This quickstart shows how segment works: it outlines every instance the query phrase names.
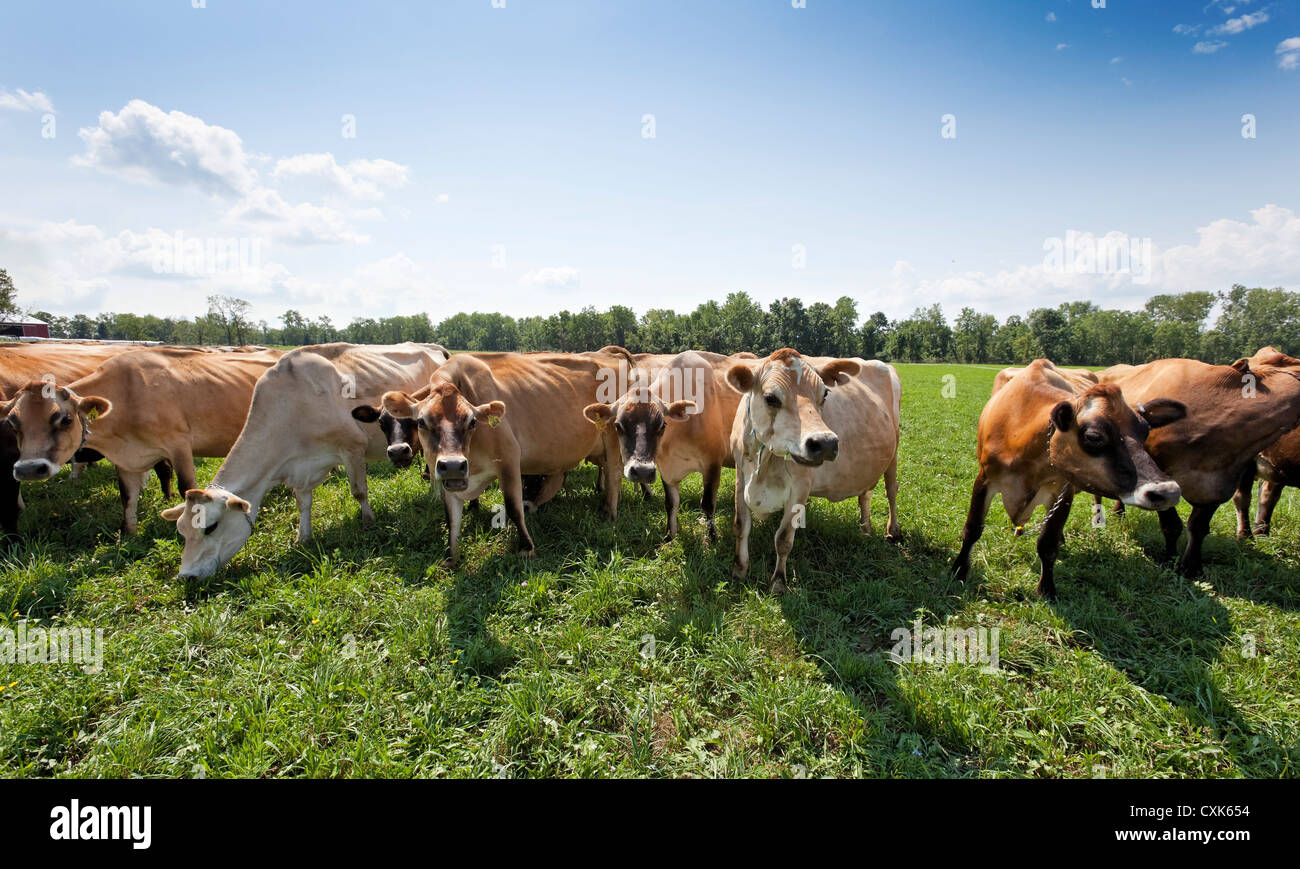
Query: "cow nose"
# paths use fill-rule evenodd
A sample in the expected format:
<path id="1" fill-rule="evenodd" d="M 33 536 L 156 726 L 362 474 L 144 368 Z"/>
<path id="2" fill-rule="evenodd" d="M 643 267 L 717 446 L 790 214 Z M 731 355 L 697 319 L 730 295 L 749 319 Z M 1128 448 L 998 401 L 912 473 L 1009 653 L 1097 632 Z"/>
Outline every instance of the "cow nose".
<path id="1" fill-rule="evenodd" d="M 636 483 L 653 483 L 655 478 L 656 467 L 653 463 L 637 462 L 630 462 L 625 469 L 625 475 L 629 481 Z"/>
<path id="2" fill-rule="evenodd" d="M 838 451 L 838 437 L 833 433 L 827 432 L 810 436 L 805 439 L 805 454 L 809 459 L 831 460 L 837 457 Z"/>
<path id="3" fill-rule="evenodd" d="M 468 472 L 468 460 L 462 457 L 439 457 L 435 466 L 436 473 L 440 478 L 449 479 L 461 479 L 466 477 Z"/>
<path id="4" fill-rule="evenodd" d="M 1181 497 L 1181 491 L 1177 482 L 1171 480 L 1165 482 L 1149 484 L 1139 487 L 1136 493 L 1138 504 L 1152 510 L 1161 510 L 1175 505 Z"/>
<path id="5" fill-rule="evenodd" d="M 390 461 L 395 465 L 399 467 L 406 467 L 412 460 L 413 456 L 412 447 L 408 444 L 394 444 L 387 447 L 387 455 Z"/>
<path id="6" fill-rule="evenodd" d="M 43 459 L 30 459 L 16 462 L 13 467 L 13 476 L 16 481 L 34 481 L 47 479 L 57 473 L 57 469 L 50 461 Z"/>

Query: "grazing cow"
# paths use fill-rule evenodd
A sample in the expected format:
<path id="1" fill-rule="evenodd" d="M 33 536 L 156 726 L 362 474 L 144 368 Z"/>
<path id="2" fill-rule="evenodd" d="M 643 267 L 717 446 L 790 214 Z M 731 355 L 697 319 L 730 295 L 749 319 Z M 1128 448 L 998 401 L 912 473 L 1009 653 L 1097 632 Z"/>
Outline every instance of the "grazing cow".
<path id="1" fill-rule="evenodd" d="M 14 478 L 23 482 L 50 479 L 68 460 L 85 458 L 88 450 L 115 464 L 122 496 L 123 511 L 122 532 L 129 534 L 136 532 L 138 495 L 149 470 L 165 459 L 175 469 L 182 491 L 195 485 L 194 457 L 225 457 L 240 432 L 256 380 L 282 353 L 274 350 L 247 353 L 215 353 L 200 349 L 168 347 L 147 349 L 112 357 L 88 375 L 64 387 L 31 381 L 0 409 L 20 438 L 21 454 L 13 469 Z"/>
<path id="2" fill-rule="evenodd" d="M 1257 456 L 1253 468 L 1248 466 L 1233 500 L 1238 519 L 1238 538 L 1248 538 L 1255 534 L 1266 537 L 1270 532 L 1271 516 L 1284 488 L 1288 486 L 1300 486 L 1300 427 L 1285 434 L 1275 443 Z M 1253 369 L 1267 365 L 1290 367 L 1297 365 L 1296 361 L 1270 346 L 1261 349 L 1246 361 Z M 1253 529 L 1250 522 L 1249 508 L 1255 475 L 1261 479 L 1257 516 Z"/>
<path id="3" fill-rule="evenodd" d="M 666 540 L 673 540 L 678 530 L 679 489 L 681 481 L 694 472 L 703 474 L 703 506 L 710 540 L 716 540 L 714 513 L 722 467 L 735 467 L 729 437 L 741 396 L 726 381 L 726 372 L 735 359 L 688 350 L 674 357 L 661 368 L 651 384 L 634 386 L 612 403 L 596 403 L 584 408 L 584 413 L 600 430 L 612 425 L 621 446 L 624 477 L 643 486 L 653 481 L 657 469 L 664 484 L 668 527 Z"/>
<path id="4" fill-rule="evenodd" d="M 1182 575 L 1192 578 L 1203 574 L 1202 547 L 1217 506 L 1233 498 L 1247 473 L 1252 473 L 1257 457 L 1300 422 L 1300 361 L 1278 354 L 1254 362 L 1244 357 L 1230 366 L 1212 365 L 1189 359 L 1165 359 L 1130 368 L 1109 369 L 1098 374 L 1102 382 L 1119 386 L 1130 403 L 1148 403 L 1157 394 L 1180 401 L 1187 407 L 1187 418 L 1153 432 L 1146 447 L 1161 469 L 1180 484 L 1183 498 L 1193 506 L 1187 522 L 1188 542 L 1177 568 Z M 1172 506 L 1159 512 L 1165 540 L 1164 561 L 1174 560 L 1184 523 Z"/>
<path id="5" fill-rule="evenodd" d="M 284 354 L 255 384 L 246 422 L 227 458 L 207 488 L 187 490 L 184 502 L 163 512 L 164 519 L 175 521 L 185 543 L 179 575 L 184 580 L 210 577 L 233 558 L 251 536 L 262 501 L 270 488 L 281 483 L 292 489 L 299 509 L 298 542 L 310 540 L 312 493 L 340 463 L 344 466 L 364 524 L 375 519 L 367 499 L 366 461 L 386 458 L 386 441 L 379 428 L 356 421 L 351 412 L 358 404 L 375 403 L 391 387 L 418 390 L 446 358 L 444 350 L 436 345 L 408 343 L 390 346 L 335 343 L 297 348 Z"/>
<path id="6" fill-rule="evenodd" d="M 456 355 L 433 375 L 430 394 L 421 402 L 396 389 L 383 397 L 383 408 L 396 418 L 416 420 L 425 455 L 441 487 L 448 525 L 448 567 L 454 566 L 459 556 L 459 538 L 464 502 L 476 498 L 494 479 L 499 479 L 507 514 L 518 530 L 520 551 L 527 558 L 536 553 L 524 519 L 523 474 L 542 475 L 548 479 L 536 498 L 540 504 L 551 498 L 563 483 L 564 473 L 580 464 L 602 444 L 605 480 L 604 512 L 613 520 L 619 495 L 617 441 L 593 428 L 582 415 L 583 407 L 595 401 L 605 360 L 585 355 L 490 353 Z"/>
<path id="7" fill-rule="evenodd" d="M 727 383 L 742 396 L 731 428 L 730 441 L 736 469 L 734 532 L 736 541 L 733 575 L 743 579 L 749 572 L 748 540 L 753 520 L 781 510 L 784 514 L 775 538 L 777 559 L 770 590 L 776 595 L 784 591 L 789 555 L 809 497 L 822 497 L 835 501 L 857 496 L 862 532 L 871 533 L 870 494 L 883 475 L 889 504 L 888 540 L 895 541 L 901 536 L 896 506 L 901 387 L 896 370 L 882 362 L 857 359 L 808 359 L 786 347 L 759 361 L 733 361 L 726 374 Z"/>
<path id="8" fill-rule="evenodd" d="M 1179 486 L 1161 470 L 1142 446 L 1150 431 L 1182 419 L 1187 409 L 1179 402 L 1155 398 L 1133 409 L 1114 385 L 1095 384 L 1079 393 L 1049 360 L 1039 359 L 1030 364 L 995 391 L 979 417 L 977 450 L 979 467 L 962 536 L 962 546 L 953 566 L 954 577 L 963 580 L 969 575 L 971 550 L 982 534 L 992 497 L 1000 492 L 1008 516 L 1018 529 L 1025 525 L 1039 505 L 1048 506 L 1048 514 L 1036 544 L 1041 563 L 1038 594 L 1049 599 L 1055 598 L 1054 565 L 1063 537 L 1063 529 L 1077 490 L 1104 495 L 1148 510 L 1172 509 L 1179 499 Z"/>
<path id="9" fill-rule="evenodd" d="M 421 445 L 416 433 L 416 424 L 414 419 L 397 419 L 380 406 L 360 405 L 351 411 L 353 418 L 363 423 L 377 423 L 387 442 L 386 455 L 390 462 L 399 469 L 405 469 L 411 465 L 416 455 L 421 453 Z M 420 401 L 428 395 L 430 387 L 426 386 L 414 393 L 411 397 Z M 424 478 L 428 480 L 428 470 L 426 466 L 423 473 Z"/>

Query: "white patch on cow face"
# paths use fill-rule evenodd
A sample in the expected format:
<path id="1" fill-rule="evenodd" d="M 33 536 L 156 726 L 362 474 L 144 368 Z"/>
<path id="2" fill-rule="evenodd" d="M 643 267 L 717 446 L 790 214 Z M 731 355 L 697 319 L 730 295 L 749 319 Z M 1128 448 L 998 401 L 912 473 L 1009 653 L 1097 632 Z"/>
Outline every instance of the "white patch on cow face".
<path id="1" fill-rule="evenodd" d="M 247 504 L 231 494 L 215 488 L 208 488 L 198 497 L 188 495 L 176 522 L 178 530 L 185 542 L 179 574 L 182 580 L 209 578 L 231 561 L 251 536 L 252 528 L 249 513 L 228 506 L 233 497 L 236 503 Z"/>
<path id="2" fill-rule="evenodd" d="M 753 434 L 766 450 L 804 465 L 819 465 L 825 461 L 834 459 L 838 450 L 838 438 L 826 425 L 820 412 L 829 390 L 815 372 L 800 362 L 798 366 L 768 366 L 756 380 L 751 396 L 749 411 Z"/>

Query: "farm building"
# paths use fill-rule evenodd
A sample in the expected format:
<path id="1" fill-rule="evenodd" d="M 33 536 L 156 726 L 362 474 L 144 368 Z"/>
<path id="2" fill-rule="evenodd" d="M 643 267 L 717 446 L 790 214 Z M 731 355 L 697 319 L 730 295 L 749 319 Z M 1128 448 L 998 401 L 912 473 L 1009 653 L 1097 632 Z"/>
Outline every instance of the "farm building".
<path id="1" fill-rule="evenodd" d="M 33 317 L 21 315 L 11 315 L 9 316 L 0 316 L 0 336 L 20 338 L 50 338 L 49 325 L 43 321 Z"/>

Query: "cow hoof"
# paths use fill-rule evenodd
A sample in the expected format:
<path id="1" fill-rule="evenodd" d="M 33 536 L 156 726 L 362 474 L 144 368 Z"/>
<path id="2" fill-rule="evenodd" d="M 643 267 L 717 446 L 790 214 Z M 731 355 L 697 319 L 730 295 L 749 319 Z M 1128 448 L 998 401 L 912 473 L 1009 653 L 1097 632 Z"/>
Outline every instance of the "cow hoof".
<path id="1" fill-rule="evenodd" d="M 1254 536 L 1270 536 L 1270 525 L 1256 525 L 1253 530 Z"/>
<path id="2" fill-rule="evenodd" d="M 886 534 L 885 541 L 896 545 L 901 543 L 902 539 L 902 535 L 901 530 L 896 530 Z"/>
<path id="3" fill-rule="evenodd" d="M 731 574 L 735 579 L 742 580 L 746 579 L 748 575 L 748 565 L 743 565 L 737 562 L 732 565 Z"/>
<path id="4" fill-rule="evenodd" d="M 450 572 L 455 570 L 455 561 L 451 558 L 446 558 L 440 563 L 440 567 L 445 570 Z"/>
<path id="5" fill-rule="evenodd" d="M 769 593 L 774 596 L 783 595 L 786 591 L 786 586 L 784 580 L 781 578 L 774 578 L 769 589 Z"/>
<path id="6" fill-rule="evenodd" d="M 535 558 L 536 554 L 535 548 L 531 548 L 526 550 L 520 550 L 519 552 L 520 556 L 526 559 L 531 559 Z"/>
<path id="7" fill-rule="evenodd" d="M 1016 526 L 1014 532 L 1014 536 L 1018 537 L 1023 535 L 1025 530 L 1023 526 Z"/>
<path id="8" fill-rule="evenodd" d="M 708 529 L 708 539 L 710 543 L 716 544 L 718 537 L 717 533 L 716 528 L 710 525 Z"/>

